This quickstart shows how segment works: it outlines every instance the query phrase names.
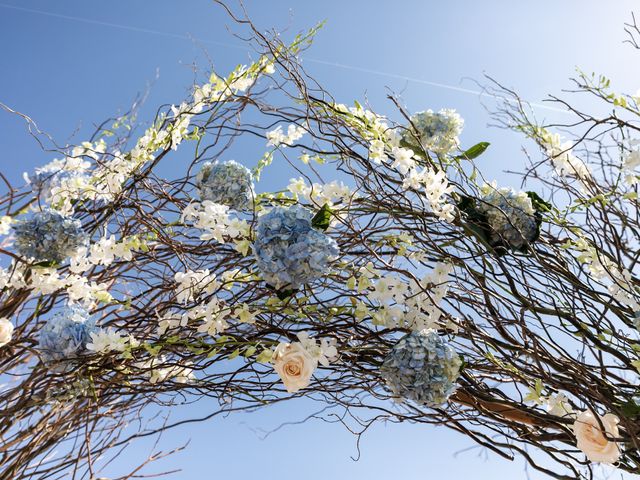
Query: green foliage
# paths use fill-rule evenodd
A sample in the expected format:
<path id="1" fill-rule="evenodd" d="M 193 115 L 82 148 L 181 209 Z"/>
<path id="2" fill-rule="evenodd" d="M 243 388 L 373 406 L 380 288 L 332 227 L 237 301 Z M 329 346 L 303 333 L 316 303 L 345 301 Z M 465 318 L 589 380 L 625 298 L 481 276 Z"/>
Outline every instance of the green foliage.
<path id="1" fill-rule="evenodd" d="M 471 160 L 476 158 L 483 154 L 490 145 L 490 142 L 481 142 L 476 144 L 465 151 L 460 155 L 455 158 L 459 160 L 462 159 Z"/>
<path id="2" fill-rule="evenodd" d="M 546 212 L 551 211 L 553 205 L 548 202 L 544 200 L 535 192 L 531 191 L 527 191 L 526 194 L 531 199 L 534 209 L 538 212 Z"/>
<path id="3" fill-rule="evenodd" d="M 319 230 L 326 231 L 330 224 L 332 213 L 332 211 L 328 204 L 324 204 L 318 212 L 316 213 L 311 222 L 313 227 Z"/>

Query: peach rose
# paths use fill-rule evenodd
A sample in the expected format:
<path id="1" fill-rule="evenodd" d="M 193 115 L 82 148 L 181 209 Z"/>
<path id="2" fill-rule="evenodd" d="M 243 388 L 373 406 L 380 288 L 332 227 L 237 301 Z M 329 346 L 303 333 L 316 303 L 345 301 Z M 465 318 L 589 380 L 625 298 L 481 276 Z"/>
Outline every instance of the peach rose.
<path id="1" fill-rule="evenodd" d="M 4 318 L 0 318 L 0 347 L 1 347 L 7 344 L 11 341 L 14 328 L 12 323 L 8 319 Z"/>
<path id="2" fill-rule="evenodd" d="M 600 420 L 605 430 L 607 436 L 605 436 L 598 422 L 598 417 L 588 410 L 580 413 L 577 417 L 573 425 L 573 429 L 577 442 L 577 447 L 584 453 L 590 461 L 611 464 L 617 462 L 620 456 L 619 446 L 616 442 L 612 441 L 606 437 L 615 438 L 619 436 L 619 431 L 617 425 L 619 421 L 618 417 L 612 414 L 606 414 Z"/>
<path id="3" fill-rule="evenodd" d="M 276 349 L 273 356 L 274 368 L 280 377 L 285 387 L 289 393 L 294 393 L 303 388 L 308 387 L 312 375 L 317 365 L 317 363 L 298 341 L 292 344 L 286 343 L 280 343 Z"/>

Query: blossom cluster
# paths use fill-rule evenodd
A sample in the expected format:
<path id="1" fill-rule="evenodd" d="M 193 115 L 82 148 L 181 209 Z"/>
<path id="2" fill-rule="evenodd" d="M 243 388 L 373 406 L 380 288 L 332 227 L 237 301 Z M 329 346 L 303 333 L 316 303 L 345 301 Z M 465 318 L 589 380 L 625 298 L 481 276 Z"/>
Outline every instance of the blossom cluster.
<path id="1" fill-rule="evenodd" d="M 49 163 L 36 169 L 33 176 L 24 175 L 26 181 L 31 185 L 32 191 L 45 201 L 52 201 L 55 205 L 59 193 L 72 184 L 86 182 L 86 172 L 92 164 L 83 157 L 89 153 L 93 156 L 97 157 L 97 153 L 104 153 L 106 145 L 103 141 L 95 146 L 99 149 L 94 151 L 92 143 L 85 142 L 82 147 L 75 147 L 72 152 L 71 156 L 61 159 L 55 159 Z"/>
<path id="2" fill-rule="evenodd" d="M 14 329 L 14 327 L 10 320 L 4 318 L 0 318 L 0 347 L 7 345 L 11 341 Z"/>
<path id="3" fill-rule="evenodd" d="M 588 269 L 592 277 L 599 281 L 607 281 L 609 284 L 608 291 L 616 300 L 632 309 L 635 312 L 640 311 L 640 304 L 638 295 L 633 280 L 631 273 L 627 268 L 620 267 L 603 253 L 599 252 L 597 248 L 590 244 L 586 238 L 581 237 L 575 240 L 567 242 L 566 247 L 574 249 L 578 252 L 577 260 L 585 265 Z"/>
<path id="4" fill-rule="evenodd" d="M 412 332 L 402 337 L 392 348 L 385 358 L 380 371 L 387 385 L 396 397 L 413 401 L 419 404 L 434 407 L 444 404 L 455 390 L 461 364 L 460 358 L 453 347 L 434 330 L 429 329 L 416 332 Z"/>
<path id="5" fill-rule="evenodd" d="M 341 202 L 346 203 L 354 195 L 350 188 L 341 182 L 335 181 L 326 184 L 314 183 L 310 185 L 302 178 L 291 179 L 287 189 L 300 199 L 309 201 L 318 206 L 322 206 L 326 204 L 331 206 L 335 203 Z"/>
<path id="6" fill-rule="evenodd" d="M 137 362 L 134 366 L 138 372 L 148 378 L 149 383 L 154 384 L 170 381 L 177 383 L 191 383 L 196 379 L 194 371 L 190 366 L 191 362 L 184 362 L 178 363 L 178 360 L 171 360 L 164 355 L 159 355 L 143 361 Z"/>
<path id="7" fill-rule="evenodd" d="M 190 270 L 183 272 L 178 272 L 173 276 L 177 284 L 177 294 L 176 299 L 178 302 L 185 303 L 193 301 L 202 293 L 211 293 L 218 289 L 220 284 L 216 279 L 215 275 L 211 273 L 208 269 L 194 271 Z"/>
<path id="8" fill-rule="evenodd" d="M 89 352 L 97 354 L 105 354 L 113 352 L 123 352 L 129 347 L 134 348 L 140 344 L 132 335 L 123 335 L 112 328 L 102 328 L 95 331 L 89 332 L 90 340 L 86 345 L 86 348 Z"/>
<path id="9" fill-rule="evenodd" d="M 13 219 L 11 216 L 5 215 L 4 216 L 0 216 L 0 235 L 6 235 L 10 232 L 12 223 L 13 223 Z"/>
<path id="10" fill-rule="evenodd" d="M 34 213 L 30 218 L 16 222 L 14 226 L 15 238 L 15 246 L 20 255 L 39 261 L 46 261 L 61 262 L 73 255 L 82 247 L 87 245 L 89 240 L 87 235 L 83 230 L 79 220 L 63 215 L 56 211 L 48 209 Z"/>
<path id="11" fill-rule="evenodd" d="M 246 256 L 250 245 L 249 239 L 250 235 L 250 224 L 245 220 L 229 216 L 229 207 L 225 205 L 215 203 L 206 200 L 201 203 L 191 203 L 183 210 L 181 220 L 183 222 L 192 222 L 193 226 L 204 231 L 199 238 L 206 241 L 213 240 L 219 243 L 224 243 L 230 240 L 234 242 L 236 250 Z"/>
<path id="12" fill-rule="evenodd" d="M 253 249 L 257 267 L 265 281 L 272 286 L 279 289 L 284 287 L 297 288 L 321 278 L 329 271 L 329 263 L 338 255 L 339 251 L 336 241 L 324 233 L 313 228 L 311 222 L 313 215 L 310 211 L 300 206 L 296 205 L 291 207 L 276 207 L 267 213 L 259 217 Z"/>
<path id="13" fill-rule="evenodd" d="M 273 130 L 266 133 L 267 142 L 267 146 L 282 147 L 292 146 L 294 142 L 303 137 L 306 132 L 306 128 L 294 124 L 290 124 L 287 129 L 286 135 L 284 132 L 282 126 L 278 126 Z"/>
<path id="14" fill-rule="evenodd" d="M 432 212 L 440 219 L 451 223 L 454 219 L 455 206 L 446 202 L 446 196 L 452 192 L 454 187 L 449 183 L 444 170 L 437 170 L 427 167 L 420 167 L 415 159 L 420 158 L 413 149 L 400 146 L 402 140 L 411 145 L 397 130 L 389 127 L 383 117 L 374 116 L 375 121 L 367 123 L 372 138 L 369 148 L 369 158 L 376 164 L 388 164 L 401 175 L 404 189 L 412 189 L 424 195 Z M 415 150 L 420 151 L 420 147 L 413 142 Z M 457 135 L 455 141 L 457 146 Z"/>
<path id="15" fill-rule="evenodd" d="M 221 162 L 214 163 L 208 162 L 203 165 L 196 177 L 196 185 L 201 201 L 210 201 L 217 204 L 222 204 L 239 211 L 248 210 L 252 208 L 255 195 L 251 172 L 244 166 L 234 161 Z"/>
<path id="16" fill-rule="evenodd" d="M 482 196 L 479 202 L 478 208 L 486 217 L 491 231 L 490 238 L 491 244 L 504 244 L 515 249 L 522 249 L 535 239 L 538 233 L 538 223 L 532 202 L 526 192 L 517 192 L 510 188 L 498 188 L 494 185 L 484 185 L 481 190 Z"/>
<path id="17" fill-rule="evenodd" d="M 541 134 L 541 140 L 547 154 L 551 160 L 557 174 L 564 177 L 573 177 L 584 181 L 591 178 L 591 171 L 586 164 L 572 153 L 573 146 L 572 142 L 563 142 L 559 134 L 553 134 L 542 129 Z"/>
<path id="18" fill-rule="evenodd" d="M 90 335 L 98 331 L 94 321 L 90 317 L 85 309 L 75 306 L 68 306 L 50 317 L 40 331 L 38 349 L 44 362 L 68 360 L 76 358 L 86 351 L 86 346 L 90 339 Z"/>
<path id="19" fill-rule="evenodd" d="M 157 150 L 176 149 L 184 139 L 190 138 L 190 127 L 193 117 L 203 111 L 208 105 L 226 100 L 236 94 L 244 91 L 254 84 L 260 75 L 273 72 L 273 62 L 264 56 L 250 66 L 239 66 L 225 79 L 212 74 L 208 83 L 195 87 L 192 101 L 171 106 L 168 113 L 160 115 L 154 124 L 146 130 L 129 152 L 114 151 L 107 153 L 107 147 L 103 139 L 93 144 L 86 142 L 73 149 L 70 156 L 61 161 L 55 161 L 36 172 L 33 182 L 36 189 L 46 194 L 52 207 L 64 213 L 72 213 L 74 201 L 82 199 L 107 202 L 113 201 L 122 191 L 126 183 L 136 171 L 149 162 L 154 161 Z M 89 161 L 81 160 L 82 157 L 101 161 L 91 170 Z"/>
<path id="20" fill-rule="evenodd" d="M 406 132 L 403 136 L 404 141 L 419 151 L 423 148 L 439 154 L 447 154 L 459 146 L 459 136 L 462 130 L 464 122 L 462 118 L 453 109 L 443 109 L 436 113 L 430 110 L 419 112 L 411 116 L 409 125 Z"/>
<path id="21" fill-rule="evenodd" d="M 61 274 L 54 268 L 33 268 L 31 271 L 31 276 L 25 284 L 32 288 L 34 293 L 44 295 L 51 294 L 61 290 L 65 291 L 70 302 L 80 302 L 86 304 L 90 304 L 95 301 L 108 303 L 113 299 L 109 291 L 109 286 L 105 283 L 98 283 L 94 281 L 90 281 L 87 277 L 76 274 Z"/>
<path id="22" fill-rule="evenodd" d="M 622 168 L 625 173 L 625 182 L 629 185 L 633 186 L 640 182 L 640 178 L 635 170 L 640 164 L 640 148 L 638 148 L 640 140 L 630 140 L 631 151 L 624 157 Z"/>
<path id="23" fill-rule="evenodd" d="M 411 169 L 403 181 L 404 188 L 412 188 L 418 190 L 424 194 L 428 202 L 432 212 L 440 219 L 447 222 L 451 222 L 454 220 L 455 206 L 446 202 L 446 195 L 450 194 L 454 188 L 449 182 L 444 171 L 440 170 L 436 172 L 428 167 L 421 169 Z"/>
<path id="24" fill-rule="evenodd" d="M 445 263 L 438 263 L 431 272 L 424 276 L 419 282 L 414 280 L 407 282 L 395 275 L 382 276 L 370 265 L 359 268 L 357 291 L 364 293 L 369 301 L 377 307 L 369 313 L 364 303 L 360 302 L 359 308 L 368 312 L 372 317 L 374 324 L 383 325 L 389 328 L 409 328 L 416 331 L 425 329 L 446 327 L 455 330 L 456 326 L 449 322 L 445 325 L 441 324 L 441 319 L 443 311 L 440 305 L 447 293 L 449 277 L 453 269 L 452 265 Z"/>
<path id="25" fill-rule="evenodd" d="M 119 240 L 113 235 L 103 237 L 91 244 L 89 248 L 84 247 L 80 248 L 70 260 L 70 271 L 77 274 L 83 273 L 95 266 L 101 265 L 108 266 L 118 259 L 126 261 L 131 261 L 135 251 L 149 249 L 148 243 L 136 235 L 123 238 Z"/>

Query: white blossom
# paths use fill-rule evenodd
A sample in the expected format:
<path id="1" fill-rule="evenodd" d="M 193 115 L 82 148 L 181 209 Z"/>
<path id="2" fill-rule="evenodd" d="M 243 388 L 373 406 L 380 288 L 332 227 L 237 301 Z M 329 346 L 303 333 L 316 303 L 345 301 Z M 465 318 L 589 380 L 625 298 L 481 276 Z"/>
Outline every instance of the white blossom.
<path id="1" fill-rule="evenodd" d="M 215 275 L 210 273 L 208 269 L 205 270 L 178 272 L 173 276 L 178 285 L 176 287 L 176 298 L 179 303 L 186 303 L 192 301 L 202 292 L 210 293 L 216 290 L 219 286 L 219 282 L 216 282 Z"/>
<path id="2" fill-rule="evenodd" d="M 107 353 L 113 351 L 120 352 L 124 352 L 130 340 L 130 336 L 123 336 L 115 331 L 112 327 L 107 329 L 100 329 L 96 332 L 90 332 L 91 342 L 87 343 L 86 348 L 95 354 L 102 353 Z"/>
<path id="3" fill-rule="evenodd" d="M 291 146 L 296 141 L 303 137 L 306 132 L 305 128 L 294 124 L 290 124 L 287 129 L 287 133 L 283 133 L 283 127 L 279 126 L 273 130 L 266 133 L 267 142 L 267 146 L 282 147 Z"/>

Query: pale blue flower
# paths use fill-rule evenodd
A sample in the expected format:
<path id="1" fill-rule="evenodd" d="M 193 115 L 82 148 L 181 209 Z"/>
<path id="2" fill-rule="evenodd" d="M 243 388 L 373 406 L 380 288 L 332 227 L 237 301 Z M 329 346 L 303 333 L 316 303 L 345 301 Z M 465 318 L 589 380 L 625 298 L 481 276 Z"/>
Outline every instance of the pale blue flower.
<path id="1" fill-rule="evenodd" d="M 415 149 L 419 150 L 422 148 L 438 153 L 445 154 L 458 147 L 459 143 L 459 136 L 462 130 L 464 121 L 454 110 L 444 109 L 436 113 L 430 110 L 415 113 L 410 119 L 412 123 L 407 127 L 408 131 L 403 136 L 403 140 Z"/>
<path id="2" fill-rule="evenodd" d="M 535 215 L 535 210 L 530 199 L 525 192 L 517 192 L 509 188 L 490 188 L 479 203 L 479 211 L 485 214 L 491 231 L 490 240 L 492 244 L 502 244 L 515 249 L 522 249 L 535 240 L 538 234 L 538 221 Z"/>
<path id="3" fill-rule="evenodd" d="M 46 362 L 74 359 L 86 351 L 86 345 L 90 340 L 90 334 L 98 332 L 98 329 L 86 310 L 77 306 L 67 306 L 61 311 L 50 317 L 40 331 L 38 348 L 40 352 L 42 360 Z"/>
<path id="4" fill-rule="evenodd" d="M 436 407 L 446 403 L 449 397 L 455 390 L 461 364 L 461 360 L 453 347 L 433 329 L 410 333 L 402 337 L 394 346 L 386 357 L 381 368 L 381 374 L 388 386 L 395 396 L 407 400 L 411 400 L 419 404 Z"/>
<path id="5" fill-rule="evenodd" d="M 19 221 L 13 226 L 15 234 L 15 246 L 19 254 L 24 257 L 32 258 L 37 261 L 48 261 L 61 262 L 76 253 L 79 248 L 88 245 L 88 236 L 83 230 L 80 221 L 49 209 L 34 213 L 29 219 Z"/>
<path id="6" fill-rule="evenodd" d="M 196 177 L 196 185 L 200 197 L 202 201 L 206 200 L 225 205 L 233 209 L 241 211 L 253 208 L 253 201 L 255 196 L 251 171 L 235 161 L 231 161 L 211 163 L 209 162 L 205 163 Z"/>
<path id="7" fill-rule="evenodd" d="M 73 178 L 86 178 L 86 175 L 78 171 L 65 169 L 55 161 L 42 167 L 36 168 L 35 173 L 28 178 L 31 186 L 32 191 L 43 199 L 48 200 L 52 197 L 53 190 L 62 186 L 63 183 Z"/>
<path id="8" fill-rule="evenodd" d="M 268 213 L 259 218 L 253 250 L 257 266 L 266 282 L 276 288 L 296 288 L 321 278 L 328 272 L 330 262 L 338 256 L 339 250 L 335 240 L 324 233 L 313 228 L 311 222 L 313 215 L 309 210 L 297 205 L 290 207 L 276 207 Z"/>

